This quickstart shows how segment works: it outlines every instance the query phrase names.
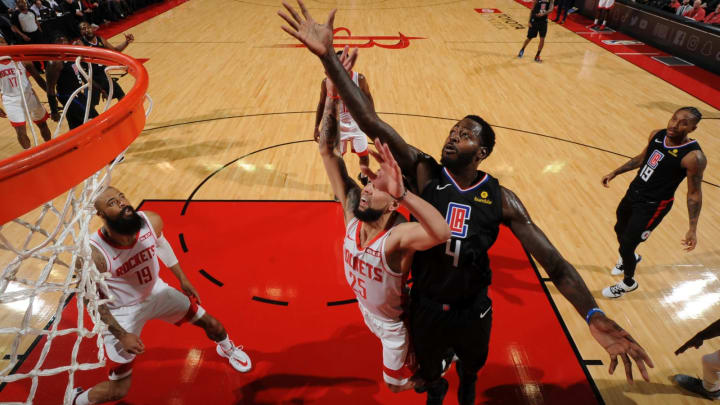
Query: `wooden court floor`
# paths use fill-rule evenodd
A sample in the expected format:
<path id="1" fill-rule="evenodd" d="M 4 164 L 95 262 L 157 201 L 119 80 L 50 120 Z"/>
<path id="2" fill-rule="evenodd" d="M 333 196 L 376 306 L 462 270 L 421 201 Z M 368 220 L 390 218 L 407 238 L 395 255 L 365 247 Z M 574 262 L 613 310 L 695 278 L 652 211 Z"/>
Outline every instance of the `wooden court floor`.
<path id="1" fill-rule="evenodd" d="M 541 65 L 531 62 L 537 42 L 530 43 L 524 59 L 515 57 L 525 37 L 529 9 L 511 0 L 452 1 L 448 0 L 307 0 L 312 13 L 323 18 L 333 6 L 339 8 L 335 27 L 345 27 L 358 45 L 373 37 L 380 45 L 361 49 L 356 70 L 367 76 L 379 114 L 413 145 L 437 157 L 445 136 L 456 120 L 467 114 L 478 114 L 496 127 L 497 143 L 493 154 L 480 166 L 518 194 L 535 220 L 561 252 L 576 267 L 607 314 L 621 324 L 646 348 L 657 366 L 651 372 L 651 382 L 625 383 L 622 371 L 609 376 L 605 351 L 591 338 L 587 326 L 551 284 L 547 284 L 583 359 L 602 359 L 604 366 L 587 366 L 607 404 L 696 404 L 704 400 L 686 395 L 668 380 L 674 373 L 701 374 L 700 356 L 720 348 L 720 339 L 676 357 L 672 351 L 720 316 L 720 252 L 716 242 L 720 236 L 720 178 L 714 162 L 720 158 L 720 111 L 556 24 L 550 23 Z M 125 162 L 114 171 L 113 182 L 137 204 L 144 199 L 209 199 L 326 200 L 332 196 L 311 138 L 323 70 L 318 60 L 304 49 L 284 46 L 295 43 L 280 29 L 276 0 L 192 0 L 130 30 L 137 40 L 125 51 L 136 58 L 146 58 L 154 109 L 144 130 L 130 148 Z M 680 244 L 688 225 L 684 183 L 677 191 L 675 207 L 648 241 L 637 250 L 644 258 L 637 271 L 639 290 L 612 302 L 602 297 L 600 289 L 619 281 L 608 272 L 618 257 L 613 229 L 615 209 L 633 175 L 629 172 L 613 181 L 609 190 L 599 184 L 602 176 L 642 150 L 652 129 L 663 128 L 676 108 L 689 105 L 698 107 L 705 117 L 695 133 L 708 159 L 696 251 L 685 253 Z M 0 157 L 7 157 L 21 150 L 8 123 L 0 123 Z M 44 326 L 54 309 L 51 304 L 35 313 L 34 324 Z M 0 305 L 0 320 L 5 324 L 17 320 L 16 310 Z M 473 10 L 481 7 L 498 9 L 504 14 L 482 15 Z M 394 49 L 402 36 L 410 38 L 408 47 Z M 357 173 L 357 161 L 351 156 L 346 159 L 352 172 Z M 130 78 L 120 82 L 130 87 Z"/>

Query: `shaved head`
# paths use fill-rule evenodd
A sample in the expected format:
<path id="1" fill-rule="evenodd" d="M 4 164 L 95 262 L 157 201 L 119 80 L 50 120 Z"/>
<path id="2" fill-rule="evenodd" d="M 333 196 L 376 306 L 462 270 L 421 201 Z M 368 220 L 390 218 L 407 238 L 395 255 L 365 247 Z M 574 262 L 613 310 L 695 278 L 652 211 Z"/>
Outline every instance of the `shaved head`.
<path id="1" fill-rule="evenodd" d="M 114 187 L 108 186 L 94 202 L 94 206 L 97 211 L 97 215 L 102 218 L 105 224 L 106 228 L 120 235 L 135 235 L 142 227 L 144 220 L 135 210 L 122 192 Z"/>
<path id="2" fill-rule="evenodd" d="M 97 211 L 101 211 L 101 208 L 105 206 L 110 197 L 111 193 L 115 195 L 120 193 L 118 189 L 114 188 L 113 186 L 109 186 L 94 200 L 94 207 Z"/>

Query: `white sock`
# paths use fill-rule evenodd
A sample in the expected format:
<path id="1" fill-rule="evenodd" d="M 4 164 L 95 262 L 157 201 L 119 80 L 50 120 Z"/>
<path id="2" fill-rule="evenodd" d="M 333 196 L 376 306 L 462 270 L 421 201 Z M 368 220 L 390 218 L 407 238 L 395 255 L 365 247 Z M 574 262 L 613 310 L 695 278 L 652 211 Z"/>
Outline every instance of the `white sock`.
<path id="1" fill-rule="evenodd" d="M 606 20 L 603 20 L 603 24 L 601 25 L 606 25 Z"/>
<path id="2" fill-rule="evenodd" d="M 77 405 L 91 405 L 92 403 L 89 399 L 89 394 L 90 390 L 86 390 L 88 391 L 85 391 L 76 398 L 75 403 Z"/>
<path id="3" fill-rule="evenodd" d="M 227 337 L 221 341 L 216 342 L 225 352 L 229 352 L 233 350 L 233 345 L 229 338 L 229 336 L 225 336 Z"/>
<path id="4" fill-rule="evenodd" d="M 594 25 L 595 23 L 597 26 L 598 22 L 598 19 L 595 19 L 594 21 Z"/>
<path id="5" fill-rule="evenodd" d="M 707 383 L 704 379 L 702 385 L 704 386 L 703 387 L 706 391 L 713 392 L 720 390 L 720 383 L 712 384 Z"/>

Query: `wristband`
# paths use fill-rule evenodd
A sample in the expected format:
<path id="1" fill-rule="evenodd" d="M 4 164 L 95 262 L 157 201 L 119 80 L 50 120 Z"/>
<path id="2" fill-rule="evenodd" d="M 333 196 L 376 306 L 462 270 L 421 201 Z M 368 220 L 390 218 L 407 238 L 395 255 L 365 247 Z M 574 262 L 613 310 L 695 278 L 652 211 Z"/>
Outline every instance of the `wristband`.
<path id="1" fill-rule="evenodd" d="M 593 309 L 589 310 L 586 316 L 586 321 L 588 324 L 589 326 L 591 318 L 595 313 L 600 313 L 604 315 L 605 315 L 603 311 L 599 308 L 591 308 Z"/>
<path id="2" fill-rule="evenodd" d="M 406 198 L 407 192 L 407 188 L 405 188 L 401 196 L 400 197 L 396 197 L 391 194 L 388 193 L 394 200 L 399 202 L 403 200 L 404 200 L 405 196 Z"/>

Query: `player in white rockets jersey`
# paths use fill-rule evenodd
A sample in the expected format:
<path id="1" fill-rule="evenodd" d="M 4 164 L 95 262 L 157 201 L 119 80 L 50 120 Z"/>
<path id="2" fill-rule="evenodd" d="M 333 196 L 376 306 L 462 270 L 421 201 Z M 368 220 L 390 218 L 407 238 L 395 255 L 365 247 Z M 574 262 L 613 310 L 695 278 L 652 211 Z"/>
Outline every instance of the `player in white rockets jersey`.
<path id="1" fill-rule="evenodd" d="M 32 88 L 27 77 L 29 71 L 41 87 L 45 88 L 45 82 L 30 63 L 17 63 L 9 59 L 0 60 L 0 93 L 2 93 L 2 102 L 5 110 L 0 109 L 0 117 L 9 119 L 11 126 L 15 129 L 19 143 L 25 149 L 30 148 L 31 143 L 26 130 L 26 116 L 22 94 L 24 93 L 30 117 L 39 127 L 42 138 L 46 141 L 51 140 L 51 132 L 46 122 L 49 116 Z M 7 45 L 4 39 L 0 36 L 0 45 Z"/>
<path id="2" fill-rule="evenodd" d="M 362 189 L 349 177 L 339 149 L 337 108 L 339 104 L 336 99 L 327 96 L 323 113 L 323 124 L 319 140 L 319 147 L 325 168 L 334 192 L 343 207 L 346 230 L 343 251 L 345 277 L 357 298 L 359 307 L 367 326 L 381 341 L 383 349 L 383 379 L 394 393 L 415 387 L 412 365 L 408 363 L 409 338 L 407 329 L 401 318 L 403 311 L 403 287 L 405 277 L 409 272 L 414 252 L 427 249 L 444 242 L 450 237 L 450 230 L 444 218 L 436 209 L 404 187 L 400 170 L 386 145 L 376 143 L 377 152 L 370 152 L 380 164 L 380 168 L 375 174 L 366 166 L 362 170 L 369 178 L 369 183 Z M 396 212 L 400 205 L 405 206 L 419 222 L 407 222 Z M 332 83 L 328 80 L 328 94 L 334 94 Z"/>
<path id="3" fill-rule="evenodd" d="M 338 103 L 338 110 L 340 118 L 339 125 L 340 135 L 341 151 L 343 155 L 347 152 L 348 144 L 350 144 L 352 152 L 358 155 L 361 167 L 369 165 L 368 141 L 366 136 L 359 127 L 342 101 L 336 93 L 331 95 Z M 357 59 L 357 50 L 355 50 L 350 61 L 345 66 L 354 83 L 360 88 L 372 104 L 373 100 L 366 77 L 364 75 L 352 70 Z M 316 113 L 316 118 L 314 134 L 314 139 L 318 142 L 319 134 L 319 128 L 324 109 L 325 100 L 327 95 L 326 88 L 327 77 L 321 82 L 321 93 Z M 367 184 L 367 177 L 361 172 L 358 177 L 363 184 Z M 337 51 L 339 57 L 344 54 L 347 55 L 347 45 L 345 51 Z"/>
<path id="4" fill-rule="evenodd" d="M 105 224 L 90 239 L 94 264 L 100 272 L 108 272 L 112 275 L 107 280 L 109 291 L 113 296 L 113 301 L 100 307 L 101 319 L 109 326 L 103 337 L 108 360 L 108 379 L 83 392 L 78 387 L 73 405 L 97 404 L 122 399 L 127 393 L 131 385 L 132 368 L 136 355 L 144 353 L 145 348 L 140 338 L 141 330 L 146 322 L 153 319 L 159 319 L 179 326 L 187 322 L 202 328 L 210 339 L 217 343 L 217 354 L 226 358 L 237 371 L 246 372 L 251 369 L 251 360 L 242 350 L 231 342 L 222 324 L 199 306 L 200 300 L 197 292 L 183 272 L 169 244 L 163 235 L 163 221 L 159 215 L 149 211 L 136 213 L 122 192 L 109 186 L 95 201 L 95 208 Z M 159 258 L 180 281 L 182 293 L 166 284 L 159 276 Z"/>

